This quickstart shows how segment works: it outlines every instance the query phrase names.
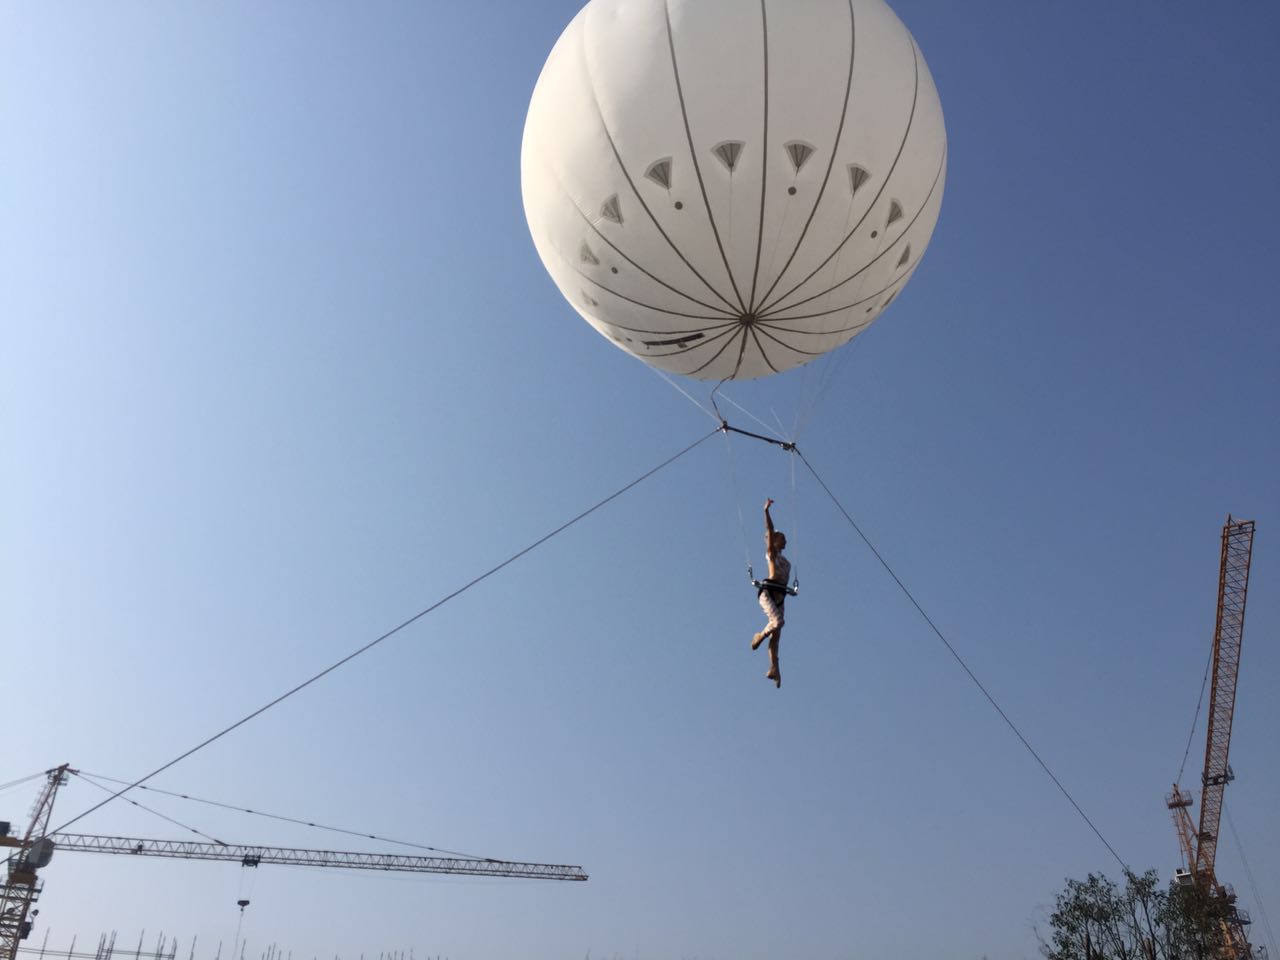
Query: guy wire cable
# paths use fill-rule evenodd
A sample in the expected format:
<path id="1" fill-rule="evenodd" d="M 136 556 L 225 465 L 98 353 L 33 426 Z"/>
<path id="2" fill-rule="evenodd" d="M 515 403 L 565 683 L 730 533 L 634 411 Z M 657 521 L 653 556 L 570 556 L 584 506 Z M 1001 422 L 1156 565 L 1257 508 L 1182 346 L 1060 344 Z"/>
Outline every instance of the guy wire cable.
<path id="1" fill-rule="evenodd" d="M 43 771 L 2 784 L 0 784 L 0 791 L 6 790 L 11 788 L 31 781 L 47 775 L 47 771 Z"/>
<path id="2" fill-rule="evenodd" d="M 366 832 L 331 826 L 297 818 L 257 810 L 219 801 L 197 797 L 148 785 L 139 785 L 138 789 L 232 811 L 355 837 L 409 847 L 467 859 L 480 860 L 495 859 L 414 842 L 394 839 Z M 129 781 L 98 774 L 93 774 L 80 771 L 78 775 L 127 786 Z"/>
<path id="3" fill-rule="evenodd" d="M 125 797 L 125 802 L 168 822 L 203 838 L 219 846 L 228 846 L 225 842 L 178 820 L 144 805 L 133 799 Z M 77 776 L 85 782 L 106 793 L 112 793 L 111 789 L 96 782 L 91 777 L 79 772 L 68 770 L 67 772 Z"/>
<path id="4" fill-rule="evenodd" d="M 1073 797 L 971 669 L 891 567 L 798 448 L 796 453 L 844 517 L 964 671 L 1084 821 L 1121 866 L 1127 875 L 1132 871 Z"/>
<path id="5" fill-rule="evenodd" d="M 489 569 L 379 636 L 255 710 L 82 812 L 49 833 L 58 833 L 221 738 L 378 645 L 495 574 L 630 490 L 693 450 L 721 430 L 717 427 L 617 490 Z"/>
<path id="6" fill-rule="evenodd" d="M 1198 700 L 1182 761 L 1177 777 L 1174 782 L 1175 785 L 1181 783 L 1182 777 L 1189 755 L 1197 726 L 1203 703 L 1213 657 L 1211 646 L 1206 663 Z"/>

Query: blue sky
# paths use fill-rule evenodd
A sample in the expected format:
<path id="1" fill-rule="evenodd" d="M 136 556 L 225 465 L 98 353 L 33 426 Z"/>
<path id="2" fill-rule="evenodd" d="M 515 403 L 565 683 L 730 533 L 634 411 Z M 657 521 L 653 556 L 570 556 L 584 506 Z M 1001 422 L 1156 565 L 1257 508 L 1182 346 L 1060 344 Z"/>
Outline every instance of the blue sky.
<path id="1" fill-rule="evenodd" d="M 0 541 L 0 619 L 8 720 L 1 783 L 66 761 L 91 773 L 138 777 L 447 593 L 694 440 L 712 426 L 688 401 L 578 320 L 542 270 L 524 224 L 517 163 L 524 112 L 541 63 L 577 4 L 540 0 L 518 4 L 6 4 L 0 7 Z M 739 497 L 755 552 L 759 502 L 776 496 L 804 589 L 789 611 L 780 694 L 746 646 L 757 625 L 723 440 L 714 438 L 631 493 L 338 672 L 157 779 L 167 789 L 485 856 L 583 864 L 589 884 L 399 878 L 61 855 L 48 870 L 36 940 L 145 930 L 231 943 L 243 891 L 250 953 L 275 940 L 303 957 L 402 949 L 461 958 L 508 957 L 1035 957 L 1035 927 L 1065 877 L 1118 868 L 815 486 L 766 445 L 735 442 Z M 942 216 L 921 270 L 884 318 L 835 362 L 831 385 L 800 441 L 805 454 L 1122 857 L 1170 875 L 1179 855 L 1163 799 L 1183 754 L 1212 633 L 1220 527 L 1227 512 L 1259 521 L 1226 805 L 1244 841 L 1263 910 L 1280 920 L 1277 631 L 1279 340 L 1268 279 L 1277 261 L 1280 12 L 1266 3 L 898 3 L 928 60 L 948 118 L 949 174 Z M 345 848 L 350 840 L 149 797 L 143 802 L 229 841 Z M 744 406 L 788 423 L 808 383 L 800 375 L 737 388 Z M 172 837 L 171 826 L 118 803 L 78 823 L 85 832 Z M 1218 870 L 1257 915 L 1259 905 L 1229 838 Z M 0 819 L 23 821 L 34 790 L 0 792 Z M 101 795 L 73 781 L 54 819 L 70 817 Z M 1198 779 L 1202 726 L 1183 783 Z"/>

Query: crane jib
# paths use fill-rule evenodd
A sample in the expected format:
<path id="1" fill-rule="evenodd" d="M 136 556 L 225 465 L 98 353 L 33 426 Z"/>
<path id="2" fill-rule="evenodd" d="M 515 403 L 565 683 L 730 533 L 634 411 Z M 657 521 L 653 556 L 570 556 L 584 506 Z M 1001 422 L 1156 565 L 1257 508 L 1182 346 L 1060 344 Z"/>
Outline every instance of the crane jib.
<path id="1" fill-rule="evenodd" d="M 122 837 L 111 837 L 61 833 L 54 837 L 57 847 L 61 850 L 171 858 L 237 862 L 243 865 L 275 864 L 369 870 L 575 881 L 586 881 L 588 877 L 579 866 L 461 858 L 252 846 Z"/>

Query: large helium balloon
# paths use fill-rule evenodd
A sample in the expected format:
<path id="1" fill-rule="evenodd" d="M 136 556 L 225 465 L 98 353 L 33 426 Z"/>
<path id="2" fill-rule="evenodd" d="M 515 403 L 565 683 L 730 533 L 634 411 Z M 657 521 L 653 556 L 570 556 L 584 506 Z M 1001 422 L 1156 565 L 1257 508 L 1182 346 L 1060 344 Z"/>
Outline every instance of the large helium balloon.
<path id="1" fill-rule="evenodd" d="M 945 176 L 946 138 L 939 97 L 915 40 L 883 0 L 590 0 L 563 32 L 542 70 L 528 111 L 522 149 L 522 187 L 527 218 L 538 253 L 563 294 L 591 325 L 627 352 L 661 369 L 706 380 L 759 377 L 799 366 L 841 345 L 866 328 L 897 295 L 921 259 L 939 214 Z"/>

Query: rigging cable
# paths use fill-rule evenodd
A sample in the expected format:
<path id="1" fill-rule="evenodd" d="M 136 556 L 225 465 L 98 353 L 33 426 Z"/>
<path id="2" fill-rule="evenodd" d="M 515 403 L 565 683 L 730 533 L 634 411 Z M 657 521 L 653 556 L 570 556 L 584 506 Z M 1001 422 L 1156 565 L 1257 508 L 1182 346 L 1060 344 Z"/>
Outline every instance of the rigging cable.
<path id="1" fill-rule="evenodd" d="M 1199 717 L 1203 703 L 1213 657 L 1212 646 L 1207 658 L 1198 700 L 1179 771 L 1174 783 L 1176 785 L 1181 783 L 1184 770 L 1187 762 L 1197 726 Z"/>
<path id="2" fill-rule="evenodd" d="M 31 781 L 47 775 L 47 771 L 43 771 L 2 784 L 0 784 L 0 791 L 6 790 L 11 788 Z"/>
<path id="3" fill-rule="evenodd" d="M 924 620 L 1007 725 L 1101 842 L 1128 874 L 1129 867 L 1104 836 L 979 679 L 898 576 L 809 462 L 799 450 L 795 448 L 796 453 L 837 508 Z"/>
<path id="4" fill-rule="evenodd" d="M 131 798 L 125 797 L 125 802 L 168 822 L 203 838 L 219 846 L 228 846 L 225 842 L 158 811 L 144 805 Z M 77 776 L 85 782 L 108 794 L 112 793 L 110 788 L 98 783 L 79 772 L 72 770 L 66 772 Z"/>
<path id="5" fill-rule="evenodd" d="M 719 426 L 617 490 L 512 555 L 379 636 L 255 710 L 82 812 L 49 833 L 58 833 L 121 796 L 211 744 L 410 626 L 440 607 L 482 582 L 635 487 L 702 444 L 720 430 Z"/>
<path id="6" fill-rule="evenodd" d="M 491 858 L 436 847 L 414 842 L 404 841 L 380 836 L 370 833 L 331 826 L 305 820 L 251 809 L 223 802 L 206 799 L 146 785 L 139 785 L 138 789 L 233 811 L 360 838 L 404 846 L 467 859 L 480 860 L 490 860 Z M 126 785 L 130 782 L 100 774 L 90 774 L 80 771 L 80 777 L 91 776 L 97 779 L 122 785 Z"/>

